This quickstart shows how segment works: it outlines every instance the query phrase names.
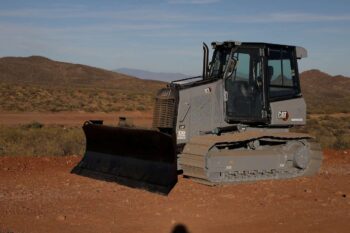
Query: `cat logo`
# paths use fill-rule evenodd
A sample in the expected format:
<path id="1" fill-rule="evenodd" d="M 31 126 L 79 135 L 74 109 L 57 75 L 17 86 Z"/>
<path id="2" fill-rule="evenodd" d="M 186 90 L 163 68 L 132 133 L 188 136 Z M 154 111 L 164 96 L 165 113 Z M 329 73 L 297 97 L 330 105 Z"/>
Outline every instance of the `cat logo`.
<path id="1" fill-rule="evenodd" d="M 289 117 L 289 115 L 287 111 L 279 111 L 277 115 L 278 120 L 279 119 L 283 119 L 281 120 L 287 121 Z"/>

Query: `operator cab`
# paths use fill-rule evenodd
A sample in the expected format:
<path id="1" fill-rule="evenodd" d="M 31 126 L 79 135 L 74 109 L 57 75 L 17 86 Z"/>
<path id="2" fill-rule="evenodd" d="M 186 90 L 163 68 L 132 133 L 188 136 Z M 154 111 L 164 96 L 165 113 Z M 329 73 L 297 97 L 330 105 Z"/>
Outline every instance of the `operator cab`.
<path id="1" fill-rule="evenodd" d="M 261 124 L 270 122 L 271 115 L 270 103 L 272 102 L 292 99 L 301 97 L 300 85 L 297 61 L 298 58 L 306 57 L 306 50 L 300 47 L 262 43 L 242 43 L 233 41 L 221 42 L 223 43 L 215 42 L 211 43 L 214 51 L 207 74 L 203 75 L 205 79 L 224 79 L 225 90 L 224 95 L 225 102 L 224 107 L 226 114 L 226 122 L 230 123 L 241 122 Z"/>

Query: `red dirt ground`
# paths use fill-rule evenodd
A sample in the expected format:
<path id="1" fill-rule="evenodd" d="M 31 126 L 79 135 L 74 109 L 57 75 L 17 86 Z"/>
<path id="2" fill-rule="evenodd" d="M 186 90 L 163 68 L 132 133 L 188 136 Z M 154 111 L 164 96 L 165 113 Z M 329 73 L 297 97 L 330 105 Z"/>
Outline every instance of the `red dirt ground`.
<path id="1" fill-rule="evenodd" d="M 95 180 L 68 173 L 81 158 L 76 156 L 64 157 L 0 157 L 0 233 L 41 232 L 121 232 L 125 233 L 140 232 L 266 232 L 349 232 L 350 226 L 350 150 L 347 151 L 325 151 L 325 160 L 320 174 L 313 177 L 287 180 L 265 181 L 254 183 L 208 187 L 180 177 L 179 182 L 168 196 L 164 196 L 126 187 L 113 183 Z"/>

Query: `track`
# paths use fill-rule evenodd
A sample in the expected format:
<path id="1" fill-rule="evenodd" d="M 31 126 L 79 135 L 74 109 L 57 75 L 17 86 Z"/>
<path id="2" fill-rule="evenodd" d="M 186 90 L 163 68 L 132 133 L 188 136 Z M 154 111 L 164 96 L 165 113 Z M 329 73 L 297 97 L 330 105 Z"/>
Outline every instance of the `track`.
<path id="1" fill-rule="evenodd" d="M 248 131 L 248 132 L 229 134 L 218 136 L 209 135 L 194 137 L 185 147 L 180 157 L 179 162 L 183 170 L 185 176 L 189 177 L 198 182 L 210 185 L 225 183 L 263 180 L 272 179 L 282 179 L 313 175 L 317 173 L 322 163 L 322 152 L 319 144 L 313 141 L 309 135 L 304 134 L 284 132 L 280 133 L 272 133 Z M 258 141 L 265 144 L 253 149 L 242 147 L 254 141 Z"/>

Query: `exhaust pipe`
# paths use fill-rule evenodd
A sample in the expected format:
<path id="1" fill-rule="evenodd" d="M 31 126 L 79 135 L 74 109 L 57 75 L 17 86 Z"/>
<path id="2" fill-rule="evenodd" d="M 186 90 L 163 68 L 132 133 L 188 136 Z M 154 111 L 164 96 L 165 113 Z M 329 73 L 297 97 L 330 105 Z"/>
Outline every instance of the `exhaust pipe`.
<path id="1" fill-rule="evenodd" d="M 208 64 L 209 50 L 207 45 L 203 42 L 203 70 L 202 74 L 203 80 L 208 78 L 208 72 L 209 68 Z"/>

